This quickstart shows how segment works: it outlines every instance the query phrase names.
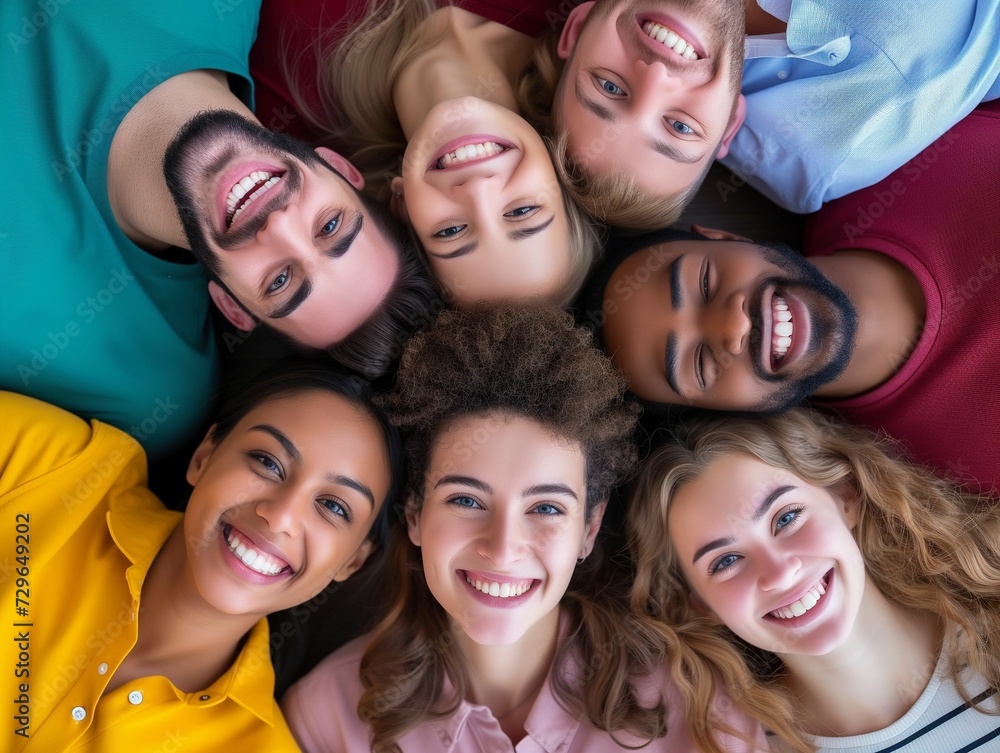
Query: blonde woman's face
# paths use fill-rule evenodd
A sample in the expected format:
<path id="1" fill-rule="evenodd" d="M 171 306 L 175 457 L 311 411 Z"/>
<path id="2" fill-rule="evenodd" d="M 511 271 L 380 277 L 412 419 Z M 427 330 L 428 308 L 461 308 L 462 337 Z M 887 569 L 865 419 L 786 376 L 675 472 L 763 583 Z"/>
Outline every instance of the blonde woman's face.
<path id="1" fill-rule="evenodd" d="M 813 486 L 786 470 L 775 468 L 749 456 L 736 453 L 713 462 L 700 478 L 683 486 L 674 496 L 668 512 L 669 534 L 697 608 L 709 610 L 733 632 L 754 646 L 780 654 L 824 655 L 837 648 L 851 635 L 859 612 L 866 581 L 863 560 L 852 533 L 857 507 L 834 497 L 823 488 Z"/>
<path id="2" fill-rule="evenodd" d="M 570 235 L 566 211 L 552 162 L 540 136 L 525 120 L 508 109 L 472 96 L 444 101 L 432 109 L 410 141 L 404 157 L 401 185 L 406 214 L 425 251 L 430 267 L 450 300 L 459 305 L 477 301 L 556 296 L 570 273 Z"/>

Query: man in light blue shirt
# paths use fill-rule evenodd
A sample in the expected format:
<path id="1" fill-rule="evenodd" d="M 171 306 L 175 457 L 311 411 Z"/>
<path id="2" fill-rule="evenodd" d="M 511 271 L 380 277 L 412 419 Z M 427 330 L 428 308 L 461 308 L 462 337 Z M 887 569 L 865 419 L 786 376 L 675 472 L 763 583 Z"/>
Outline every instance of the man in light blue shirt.
<path id="1" fill-rule="evenodd" d="M 722 162 L 735 173 L 732 189 L 746 182 L 782 206 L 796 212 L 814 212 L 825 202 L 876 183 L 924 149 L 981 102 L 1000 97 L 1000 2 L 996 0 L 912 0 L 891 4 L 836 0 L 757 0 L 761 9 L 788 26 L 785 33 L 747 36 L 742 91 L 746 100 L 746 117 Z M 748 33 L 753 31 L 751 10 L 748 6 Z M 725 197 L 726 184 L 718 187 Z"/>

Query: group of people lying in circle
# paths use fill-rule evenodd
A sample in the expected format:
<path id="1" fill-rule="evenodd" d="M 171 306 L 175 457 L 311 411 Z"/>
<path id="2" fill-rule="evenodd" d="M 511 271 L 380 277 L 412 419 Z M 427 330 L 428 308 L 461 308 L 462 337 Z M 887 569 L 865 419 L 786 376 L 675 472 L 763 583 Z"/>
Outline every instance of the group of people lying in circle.
<path id="1" fill-rule="evenodd" d="M 919 13 L 842 3 L 649 0 L 490 2 L 268 0 L 165 7 L 8 5 L 10 94 L 30 92 L 4 157 L 28 187 L 13 196 L 2 257 L 19 285 L 0 342 L 0 503 L 13 531 L 0 549 L 15 640 L 6 642 L 13 750 L 193 750 L 478 751 L 963 751 L 1000 749 L 1000 511 L 997 240 L 1000 236 L 1000 2 L 926 3 Z M 378 618 L 277 697 L 267 615 L 302 604 L 365 568 L 380 586 Z M 811 212 L 801 252 L 711 228 L 672 229 L 717 159 L 785 209 Z M 263 324 L 296 353 L 215 400 L 220 342 L 207 302 L 244 334 Z M 161 499 L 149 489 L 146 465 L 185 450 L 190 499 Z"/>

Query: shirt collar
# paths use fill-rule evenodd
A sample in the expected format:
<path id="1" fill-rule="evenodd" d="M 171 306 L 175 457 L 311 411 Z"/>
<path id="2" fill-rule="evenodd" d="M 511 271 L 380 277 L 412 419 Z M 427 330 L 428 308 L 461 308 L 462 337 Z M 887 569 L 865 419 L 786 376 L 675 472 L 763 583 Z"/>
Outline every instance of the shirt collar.
<path id="1" fill-rule="evenodd" d="M 108 528 L 115 543 L 132 564 L 125 572 L 133 602 L 139 604 L 142 584 L 155 557 L 183 517 L 182 513 L 165 509 L 148 489 L 134 489 L 128 494 L 120 495 L 111 501 L 107 515 Z M 269 630 L 267 621 L 265 617 L 254 625 L 234 663 L 209 688 L 189 695 L 195 698 L 207 695 L 213 700 L 202 705 L 213 705 L 228 698 L 246 709 L 269 725 L 275 725 L 274 683 L 275 677 L 270 652 Z"/>
<path id="2" fill-rule="evenodd" d="M 758 0 L 758 5 L 771 15 L 785 22 L 788 26 L 785 34 L 760 35 L 746 38 L 745 54 L 747 59 L 762 57 L 794 57 L 828 66 L 835 66 L 846 60 L 851 50 L 851 35 L 853 29 L 821 3 L 809 0 L 776 0 Z"/>

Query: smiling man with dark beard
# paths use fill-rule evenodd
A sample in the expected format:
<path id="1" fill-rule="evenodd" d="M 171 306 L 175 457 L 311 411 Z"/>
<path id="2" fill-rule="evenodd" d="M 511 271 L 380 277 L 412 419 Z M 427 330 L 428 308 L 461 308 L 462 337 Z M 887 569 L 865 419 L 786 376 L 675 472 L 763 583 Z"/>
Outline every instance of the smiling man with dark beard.
<path id="1" fill-rule="evenodd" d="M 213 298 L 232 323 L 245 330 L 262 321 L 301 345 L 322 349 L 370 378 L 388 370 L 406 335 L 433 301 L 434 289 L 410 241 L 388 212 L 365 202 L 357 192 L 362 183 L 357 171 L 339 155 L 267 132 L 253 117 L 247 58 L 258 24 L 259 2 L 213 4 L 189 0 L 157 5 L 122 2 L 51 4 L 59 12 L 43 19 L 37 1 L 13 0 L 0 5 L 2 27 L 14 31 L 0 55 L 3 100 L 18 103 L 2 151 L 5 168 L 19 179 L 4 196 L 4 220 L 0 230 L 0 263 L 9 286 L 0 333 L 0 388 L 30 394 L 90 418 L 94 416 L 133 434 L 155 461 L 171 453 L 198 431 L 217 388 L 217 345 L 209 313 Z M 176 138 L 177 170 L 171 170 L 184 197 L 187 234 L 164 177 L 164 153 Z"/>
<path id="2" fill-rule="evenodd" d="M 616 243 L 585 293 L 580 318 L 598 331 L 608 352 L 628 376 L 632 393 L 652 403 L 732 411 L 777 412 L 811 396 L 850 418 L 901 440 L 913 457 L 962 482 L 1000 489 L 1000 388 L 995 371 L 1000 359 L 1000 269 L 995 250 L 1000 228 L 996 205 L 1000 184 L 1000 102 L 981 105 L 925 151 L 873 187 L 832 202 L 813 217 L 807 229 L 804 258 L 790 249 L 761 244 L 720 231 L 701 228 L 694 234 L 668 230 Z"/>

